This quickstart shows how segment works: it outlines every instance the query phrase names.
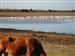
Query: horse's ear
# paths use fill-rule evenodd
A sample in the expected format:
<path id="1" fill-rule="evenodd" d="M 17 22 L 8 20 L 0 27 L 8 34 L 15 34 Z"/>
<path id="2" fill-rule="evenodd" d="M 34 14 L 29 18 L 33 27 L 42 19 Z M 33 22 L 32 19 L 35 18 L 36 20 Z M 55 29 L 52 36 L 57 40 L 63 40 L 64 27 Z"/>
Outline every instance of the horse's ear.
<path id="1" fill-rule="evenodd" d="M 9 42 L 14 42 L 16 40 L 12 37 L 9 37 Z"/>

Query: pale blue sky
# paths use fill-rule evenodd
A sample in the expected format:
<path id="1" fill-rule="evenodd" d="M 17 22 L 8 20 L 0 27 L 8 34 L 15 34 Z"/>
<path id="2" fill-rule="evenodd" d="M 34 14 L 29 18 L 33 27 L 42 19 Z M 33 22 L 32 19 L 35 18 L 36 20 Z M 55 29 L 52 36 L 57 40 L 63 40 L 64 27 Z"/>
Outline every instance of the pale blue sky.
<path id="1" fill-rule="evenodd" d="M 25 9 L 23 8 L 28 9 L 30 8 L 35 9 L 51 9 L 64 10 L 70 10 L 75 9 L 75 5 L 74 7 L 75 3 L 75 0 L 0 0 L 0 7 L 3 8 L 18 9 L 16 8 L 21 9 Z"/>
<path id="2" fill-rule="evenodd" d="M 72 0 L 1 0 L 4 1 L 74 1 Z"/>

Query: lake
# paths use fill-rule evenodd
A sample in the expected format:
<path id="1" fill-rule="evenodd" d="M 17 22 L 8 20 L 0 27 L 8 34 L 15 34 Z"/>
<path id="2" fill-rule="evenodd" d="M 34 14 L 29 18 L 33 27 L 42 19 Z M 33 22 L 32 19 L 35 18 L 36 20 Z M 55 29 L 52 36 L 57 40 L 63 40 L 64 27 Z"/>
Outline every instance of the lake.
<path id="1" fill-rule="evenodd" d="M 75 15 L 74 17 L 70 16 L 41 16 L 37 17 L 37 16 L 32 17 L 28 16 L 29 17 L 0 17 L 0 28 L 10 28 L 23 30 L 27 30 L 40 31 L 49 32 L 53 32 L 64 33 L 75 34 Z M 72 20 L 72 18 L 73 18 L 73 19 Z"/>

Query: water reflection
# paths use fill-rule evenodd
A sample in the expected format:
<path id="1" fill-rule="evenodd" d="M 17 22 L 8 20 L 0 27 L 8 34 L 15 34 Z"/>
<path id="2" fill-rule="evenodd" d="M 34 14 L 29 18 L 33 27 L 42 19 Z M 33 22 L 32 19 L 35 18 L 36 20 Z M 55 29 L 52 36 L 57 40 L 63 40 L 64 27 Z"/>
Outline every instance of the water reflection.
<path id="1" fill-rule="evenodd" d="M 30 30 L 39 31 L 52 32 L 59 32 L 64 33 L 62 32 L 67 33 L 74 33 L 75 35 L 75 25 L 74 27 L 75 23 L 75 19 L 71 19 L 74 17 L 61 17 L 63 18 L 59 17 L 52 17 L 54 18 L 50 17 L 46 18 L 46 19 L 43 17 L 0 17 L 0 28 L 11 28 L 25 30 Z"/>

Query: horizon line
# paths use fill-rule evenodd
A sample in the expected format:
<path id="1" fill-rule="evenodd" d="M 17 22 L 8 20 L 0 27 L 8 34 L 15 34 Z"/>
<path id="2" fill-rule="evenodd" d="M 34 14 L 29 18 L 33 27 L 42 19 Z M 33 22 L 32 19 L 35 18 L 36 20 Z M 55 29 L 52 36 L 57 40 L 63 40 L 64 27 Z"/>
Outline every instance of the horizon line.
<path id="1" fill-rule="evenodd" d="M 31 8 L 0 8 L 1 9 L 18 9 L 16 10 L 21 9 L 26 9 L 30 10 L 28 9 L 37 10 L 75 10 L 75 9 L 49 9 L 51 8 L 47 9 L 40 9 L 42 8 L 39 9 L 35 8 L 37 9 Z"/>

